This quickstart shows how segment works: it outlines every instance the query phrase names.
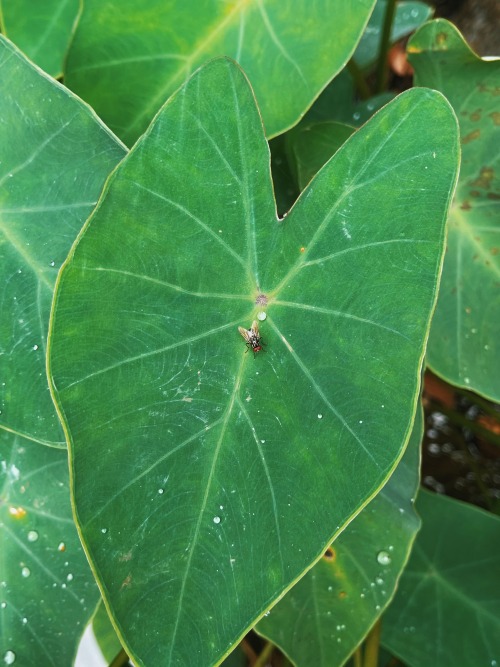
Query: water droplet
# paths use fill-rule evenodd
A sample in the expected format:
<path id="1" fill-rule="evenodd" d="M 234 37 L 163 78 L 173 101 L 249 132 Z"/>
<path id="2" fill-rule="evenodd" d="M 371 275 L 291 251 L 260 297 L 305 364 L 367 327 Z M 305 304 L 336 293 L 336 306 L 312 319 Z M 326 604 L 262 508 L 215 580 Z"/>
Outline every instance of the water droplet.
<path id="1" fill-rule="evenodd" d="M 106 528 L 102 528 L 101 531 L 102 534 L 106 534 L 108 529 Z"/>
<path id="2" fill-rule="evenodd" d="M 64 542 L 60 542 L 62 543 L 59 543 L 58 547 L 57 547 L 59 552 L 64 552 L 66 550 L 66 546 Z"/>
<path id="3" fill-rule="evenodd" d="M 26 625 L 28 621 L 29 620 L 25 617 L 23 617 L 22 620 L 23 625 Z"/>
<path id="4" fill-rule="evenodd" d="M 377 562 L 382 565 L 389 565 L 391 562 L 391 558 L 388 552 L 386 551 L 380 551 L 377 555 Z"/>
<path id="5" fill-rule="evenodd" d="M 384 581 L 381 577 L 377 577 L 376 580 L 375 580 L 378 585 L 382 585 L 384 582 Z"/>
<path id="6" fill-rule="evenodd" d="M 4 600 L 0 605 L 1 608 L 4 609 L 7 607 L 7 604 Z"/>
<path id="7" fill-rule="evenodd" d="M 25 566 L 25 567 L 22 568 L 21 573 L 24 578 L 26 578 L 30 576 L 31 572 L 29 568 Z"/>
<path id="8" fill-rule="evenodd" d="M 322 419 L 323 417 L 324 416 L 320 413 L 317 415 L 318 419 Z"/>
<path id="9" fill-rule="evenodd" d="M 40 347 L 36 344 L 34 344 L 32 349 L 35 351 L 37 351 L 39 348 Z"/>
<path id="10" fill-rule="evenodd" d="M 162 495 L 164 493 L 164 489 L 163 488 L 159 488 L 161 489 L 158 489 L 158 494 Z"/>
<path id="11" fill-rule="evenodd" d="M 266 320 L 267 316 L 267 314 L 263 311 L 259 311 L 258 315 L 257 313 L 257 318 L 259 321 L 263 321 Z"/>
<path id="12" fill-rule="evenodd" d="M 53 259 L 50 263 L 50 266 L 53 267 L 55 266 L 55 262 Z"/>
<path id="13" fill-rule="evenodd" d="M 261 444 L 265 444 L 266 441 L 263 439 L 260 440 Z"/>
<path id="14" fill-rule="evenodd" d="M 4 663 L 7 665 L 11 665 L 15 662 L 16 658 L 16 654 L 12 651 L 8 649 L 4 655 Z"/>
<path id="15" fill-rule="evenodd" d="M 69 582 L 73 580 L 73 574 L 69 573 L 66 578 L 68 582 Z"/>
<path id="16" fill-rule="evenodd" d="M 214 516 L 216 517 L 213 517 L 213 522 L 216 524 L 220 524 L 221 520 L 222 519 L 218 516 Z"/>
<path id="17" fill-rule="evenodd" d="M 220 505 L 220 510 L 223 510 L 224 508 L 224 506 L 222 505 Z"/>
<path id="18" fill-rule="evenodd" d="M 38 532 L 34 530 L 30 530 L 27 535 L 27 538 L 29 542 L 35 542 L 38 540 L 39 536 Z"/>

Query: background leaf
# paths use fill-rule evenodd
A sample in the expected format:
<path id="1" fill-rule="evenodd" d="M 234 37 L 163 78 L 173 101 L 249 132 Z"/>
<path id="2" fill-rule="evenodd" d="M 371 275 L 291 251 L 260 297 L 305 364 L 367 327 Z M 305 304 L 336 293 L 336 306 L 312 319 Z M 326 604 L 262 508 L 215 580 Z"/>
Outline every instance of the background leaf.
<path id="1" fill-rule="evenodd" d="M 92 111 L 72 94 L 33 66 L 9 41 L 0 36 L 0 68 L 2 87 L 0 98 L 0 144 L 2 148 L 0 167 L 0 278 L 3 288 L 0 304 L 0 428 L 44 444 L 65 448 L 64 437 L 50 396 L 45 373 L 45 349 L 51 301 L 57 272 L 80 228 L 96 202 L 106 176 L 124 154 L 125 149 L 96 118 Z"/>
<path id="2" fill-rule="evenodd" d="M 68 47 L 74 24 L 78 15 L 79 4 L 78 0 L 17 0 L 0 0 L 0 10 L 1 30 L 7 36 L 33 61 L 52 76 L 57 77 L 62 74 L 63 59 Z"/>
<path id="3" fill-rule="evenodd" d="M 287 136 L 290 162 L 295 165 L 295 169 L 298 186 L 300 191 L 304 189 L 307 184 L 317 172 L 349 137 L 355 131 L 354 127 L 333 121 L 311 124 L 301 124 Z"/>
<path id="4" fill-rule="evenodd" d="M 345 529 L 326 552 L 324 556 L 255 627 L 257 631 L 279 646 L 297 667 L 327 667 L 342 665 L 360 643 L 392 598 L 399 577 L 406 563 L 420 523 L 413 506 L 419 482 L 420 446 L 423 428 L 422 413 L 420 409 L 405 454 L 387 483 L 377 495 Z"/>
<path id="5" fill-rule="evenodd" d="M 374 495 L 395 467 L 409 436 L 418 394 L 424 348 L 442 257 L 445 214 L 457 173 L 457 124 L 442 95 L 421 89 L 405 93 L 349 139 L 307 189 L 283 223 L 276 219 L 269 169 L 269 154 L 251 90 L 240 70 L 230 61 L 218 60 L 201 69 L 164 107 L 150 128 L 109 179 L 103 196 L 61 271 L 54 304 L 49 351 L 53 390 L 68 432 L 77 519 L 95 572 L 123 642 L 139 664 L 175 663 L 212 665 L 221 659 L 266 610 L 318 557 L 351 517 Z M 260 329 L 267 347 L 255 356 L 247 351 L 237 326 L 249 327 L 260 311 L 268 315 Z M 419 207 L 409 206 L 418 191 Z"/>
<path id="6" fill-rule="evenodd" d="M 473 506 L 421 490 L 416 505 L 424 526 L 418 536 L 408 565 L 400 581 L 396 596 L 384 617 L 382 641 L 384 645 L 412 667 L 435 665 L 442 667 L 475 667 L 480 664 L 496 666 L 500 661 L 500 519 Z"/>
<path id="7" fill-rule="evenodd" d="M 115 0 L 87 0 L 66 63 L 65 82 L 92 105 L 109 126 L 128 144 L 132 144 L 145 129 L 153 116 L 168 97 L 203 63 L 215 56 L 226 55 L 240 63 L 253 85 L 268 136 L 274 136 L 296 123 L 331 78 L 341 69 L 352 54 L 373 8 L 375 0 L 359 0 L 353 4 L 338 0 L 323 0 L 313 3 L 295 0 L 292 12 L 288 4 L 275 0 L 223 3 L 218 0 L 208 0 L 202 3 L 166 3 L 162 0 L 125 0 L 117 4 Z"/>
<path id="8" fill-rule="evenodd" d="M 470 50 L 455 27 L 446 21 L 436 20 L 422 27 L 413 37 L 408 46 L 408 57 L 415 69 L 416 83 L 438 89 L 444 93 L 456 112 L 460 125 L 462 149 L 462 165 L 454 203 L 450 213 L 447 251 L 438 303 L 429 339 L 428 362 L 432 369 L 452 383 L 481 393 L 496 401 L 500 401 L 500 339 L 497 332 L 500 315 L 500 180 L 498 173 L 500 134 L 500 117 L 498 99 L 500 84 L 500 61 L 483 61 Z"/>
<path id="9" fill-rule="evenodd" d="M 44 667 L 58 667 L 72 664 L 85 625 L 99 598 L 99 593 L 82 549 L 73 520 L 69 498 L 67 456 L 66 452 L 38 444 L 0 431 L 0 551 L 2 558 L 0 589 L 0 657 L 4 664 Z"/>

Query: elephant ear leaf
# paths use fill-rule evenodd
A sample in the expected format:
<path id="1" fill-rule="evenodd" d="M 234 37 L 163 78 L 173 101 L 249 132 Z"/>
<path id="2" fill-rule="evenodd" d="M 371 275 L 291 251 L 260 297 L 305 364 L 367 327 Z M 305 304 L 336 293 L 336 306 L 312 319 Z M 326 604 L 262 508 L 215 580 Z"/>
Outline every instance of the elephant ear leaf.
<path id="1" fill-rule="evenodd" d="M 461 131 L 462 164 L 455 200 L 450 212 L 447 250 L 440 293 L 429 341 L 428 364 L 440 375 L 453 384 L 478 392 L 500 402 L 500 338 L 498 334 L 498 324 L 500 317 L 500 293 L 499 286 L 500 264 L 499 226 L 500 206 L 500 180 L 497 167 L 500 136 L 499 92 L 500 88 L 500 60 L 487 61 L 475 56 L 453 24 L 441 19 L 426 24 L 413 36 L 408 45 L 408 57 L 415 69 L 417 85 L 426 85 L 441 91 L 448 99 L 458 117 Z"/>
<path id="2" fill-rule="evenodd" d="M 150 127 L 110 177 L 101 199 L 60 271 L 51 320 L 49 362 L 53 394 L 68 435 L 75 509 L 80 531 L 115 627 L 136 664 L 216 665 L 279 597 L 309 569 L 330 542 L 383 485 L 401 457 L 412 427 L 430 316 L 434 306 L 443 255 L 444 223 L 458 168 L 457 126 L 452 110 L 441 94 L 420 88 L 401 95 L 352 136 L 315 177 L 284 221 L 276 218 L 268 148 L 254 96 L 242 71 L 230 60 L 218 59 L 201 68 L 159 112 Z"/>

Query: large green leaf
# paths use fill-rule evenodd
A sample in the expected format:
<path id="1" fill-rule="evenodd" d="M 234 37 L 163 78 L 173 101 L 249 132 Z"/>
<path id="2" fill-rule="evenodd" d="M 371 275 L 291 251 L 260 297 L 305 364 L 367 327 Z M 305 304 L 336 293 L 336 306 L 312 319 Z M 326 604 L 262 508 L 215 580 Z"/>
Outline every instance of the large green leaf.
<path id="1" fill-rule="evenodd" d="M 60 667 L 72 664 L 83 629 L 100 596 L 79 541 L 71 510 L 68 483 L 67 452 L 45 447 L 5 432 L 0 432 L 0 552 L 1 556 L 0 593 L 0 659 L 2 664 L 26 667 Z"/>
<path id="2" fill-rule="evenodd" d="M 420 523 L 413 506 L 419 480 L 420 446 L 423 428 L 422 410 L 419 410 L 409 444 L 404 456 L 386 485 L 337 538 L 325 555 L 257 625 L 256 630 L 279 646 L 298 667 L 329 667 L 342 665 L 360 643 L 393 596 L 398 579 L 406 563 Z"/>
<path id="3" fill-rule="evenodd" d="M 35 62 L 52 76 L 59 76 L 62 71 L 63 61 L 77 16 L 79 5 L 78 0 L 18 0 L 0 0 L 0 16 L 2 32 L 6 35 Z"/>
<path id="4" fill-rule="evenodd" d="M 35 67 L 7 40 L 0 36 L 0 66 L 1 80 L 0 103 L 0 278 L 3 288 L 0 309 L 0 428 L 46 444 L 65 447 L 64 438 L 51 399 L 45 374 L 45 352 L 50 306 L 57 272 L 80 228 L 95 204 L 107 175 L 125 153 L 124 148 L 97 119 L 92 111 L 72 94 Z"/>
<path id="5" fill-rule="evenodd" d="M 66 63 L 65 82 L 92 105 L 109 126 L 128 144 L 132 144 L 145 129 L 153 116 L 169 95 L 181 85 L 198 66 L 215 56 L 226 55 L 238 61 L 247 73 L 255 90 L 268 136 L 274 136 L 294 124 L 303 114 L 327 83 L 344 65 L 352 54 L 372 11 L 376 0 L 359 0 L 355 3 L 347 3 L 343 0 L 322 0 L 318 2 L 295 1 L 292 8 L 280 0 L 265 0 L 226 2 L 207 0 L 203 3 L 156 0 L 87 0 Z"/>
<path id="6" fill-rule="evenodd" d="M 150 128 L 109 179 L 103 196 L 61 271 L 52 314 L 49 355 L 54 396 L 67 429 L 77 518 L 93 567 L 121 638 L 139 665 L 177 664 L 212 665 L 218 662 L 266 609 L 300 577 L 358 510 L 377 492 L 397 463 L 410 432 L 418 394 L 420 368 L 442 260 L 445 216 L 456 178 L 458 158 L 456 119 L 442 95 L 421 89 L 405 93 L 350 138 L 312 182 L 283 223 L 276 218 L 269 168 L 269 152 L 251 89 L 236 64 L 220 58 L 199 71 L 163 108 Z M 261 312 L 265 350 L 248 354 L 237 327 L 249 327 Z"/>
<path id="7" fill-rule="evenodd" d="M 454 108 L 460 123 L 463 160 L 455 200 L 450 214 L 447 252 L 439 298 L 429 341 L 428 361 L 433 370 L 453 383 L 477 391 L 500 402 L 500 232 L 500 179 L 498 172 L 500 133 L 499 91 L 500 87 L 500 61 L 483 61 L 472 52 L 454 26 L 442 19 L 426 24 L 411 40 L 408 47 L 410 61 L 415 68 L 417 84 L 433 87 L 443 92 Z"/>
<path id="8" fill-rule="evenodd" d="M 480 665 L 497 666 L 500 662 L 500 522 L 498 517 L 452 499 L 421 491 L 416 506 L 422 518 L 423 527 L 417 538 L 408 566 L 402 576 L 396 596 L 384 617 L 382 641 L 389 649 L 412 667 L 427 667 L 432 664 L 441 667 L 476 667 Z"/>

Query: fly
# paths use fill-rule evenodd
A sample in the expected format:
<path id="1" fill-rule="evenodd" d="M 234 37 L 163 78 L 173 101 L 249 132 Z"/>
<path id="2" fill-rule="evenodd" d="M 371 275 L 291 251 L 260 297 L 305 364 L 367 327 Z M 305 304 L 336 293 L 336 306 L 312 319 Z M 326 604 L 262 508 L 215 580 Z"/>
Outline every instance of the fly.
<path id="1" fill-rule="evenodd" d="M 244 339 L 247 347 L 247 351 L 251 349 L 254 354 L 254 358 L 257 352 L 263 351 L 263 345 L 265 345 L 259 332 L 258 323 L 255 319 L 252 324 L 250 329 L 246 329 L 242 327 L 238 327 L 238 331 Z"/>

